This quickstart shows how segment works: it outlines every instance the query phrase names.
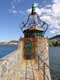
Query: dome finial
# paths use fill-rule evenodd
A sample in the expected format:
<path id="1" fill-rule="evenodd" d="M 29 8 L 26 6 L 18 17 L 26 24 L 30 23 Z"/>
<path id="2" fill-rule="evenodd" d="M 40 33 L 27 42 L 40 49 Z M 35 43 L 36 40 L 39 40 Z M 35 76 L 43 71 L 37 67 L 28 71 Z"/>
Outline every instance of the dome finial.
<path id="1" fill-rule="evenodd" d="M 32 6 L 32 14 L 35 13 L 35 7 L 33 3 Z"/>

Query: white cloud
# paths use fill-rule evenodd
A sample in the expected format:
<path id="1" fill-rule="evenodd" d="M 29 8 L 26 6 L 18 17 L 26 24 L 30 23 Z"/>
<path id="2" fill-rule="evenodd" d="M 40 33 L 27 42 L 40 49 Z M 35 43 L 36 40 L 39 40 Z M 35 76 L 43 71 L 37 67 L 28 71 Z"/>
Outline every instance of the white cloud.
<path id="1" fill-rule="evenodd" d="M 12 2 L 16 2 L 19 3 L 23 1 L 24 0 L 12 0 Z"/>
<path id="2" fill-rule="evenodd" d="M 34 3 L 34 6 L 37 7 L 38 5 L 38 3 Z"/>
<path id="3" fill-rule="evenodd" d="M 57 32 L 54 30 L 49 32 L 53 34 Z"/>
<path id="4" fill-rule="evenodd" d="M 56 34 L 60 32 L 59 30 L 54 29 L 49 32 L 52 34 Z"/>
<path id="5" fill-rule="evenodd" d="M 15 14 L 18 12 L 15 10 L 13 10 L 12 13 Z"/>
<path id="6" fill-rule="evenodd" d="M 7 10 L 10 12 L 8 13 L 11 13 L 15 15 L 15 14 L 17 15 L 21 14 L 23 15 L 27 12 L 25 11 L 23 11 L 19 9 L 17 5 L 23 1 L 25 0 L 12 0 L 10 4 L 11 4 L 11 8 Z M 37 5 L 37 4 L 36 3 L 36 5 Z"/>
<path id="7" fill-rule="evenodd" d="M 10 14 L 14 14 L 14 15 L 18 13 L 19 12 L 15 9 L 8 9 L 8 10 Z"/>
<path id="8" fill-rule="evenodd" d="M 9 13 L 15 15 L 15 14 L 18 15 L 18 14 L 21 15 L 19 14 L 25 15 L 27 13 L 25 11 L 19 10 L 12 8 L 13 9 L 8 9 Z"/>
<path id="9" fill-rule="evenodd" d="M 54 2 L 52 6 L 52 10 L 55 17 L 60 17 L 60 3 L 58 2 Z"/>
<path id="10" fill-rule="evenodd" d="M 51 8 L 51 4 L 49 4 L 44 7 L 48 8 Z"/>
<path id="11" fill-rule="evenodd" d="M 43 15 L 45 16 L 40 17 L 41 19 L 49 24 L 51 24 L 51 17 L 47 15 Z"/>
<path id="12" fill-rule="evenodd" d="M 60 0 L 53 0 L 53 3 L 58 3 L 59 2 L 60 4 Z"/>
<path id="13" fill-rule="evenodd" d="M 42 20 L 46 22 L 50 25 L 49 27 L 50 31 L 49 32 L 50 34 L 54 34 L 54 35 L 59 33 L 60 31 L 60 1 L 58 0 L 53 0 L 53 4 L 49 5 L 46 5 L 46 7 L 40 8 L 37 7 L 36 10 L 37 14 L 39 14 L 40 15 Z M 31 11 L 31 9 L 26 10 L 28 11 L 29 14 Z"/>

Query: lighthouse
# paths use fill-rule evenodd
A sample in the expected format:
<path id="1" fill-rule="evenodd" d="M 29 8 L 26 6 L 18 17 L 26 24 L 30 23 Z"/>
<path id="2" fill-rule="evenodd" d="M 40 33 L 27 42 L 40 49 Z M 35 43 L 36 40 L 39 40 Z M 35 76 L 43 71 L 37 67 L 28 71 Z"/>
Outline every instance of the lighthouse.
<path id="1" fill-rule="evenodd" d="M 25 59 L 34 59 L 36 57 L 36 53 L 37 54 L 41 51 L 37 49 L 40 48 L 41 44 L 43 47 L 43 44 L 46 44 L 47 40 L 48 39 L 44 38 L 44 35 L 48 27 L 46 23 L 40 19 L 40 17 L 35 10 L 34 4 L 32 4 L 32 10 L 30 14 L 29 14 L 27 19 L 23 24 L 22 29 L 23 35 L 24 33 L 24 38 L 21 38 L 20 41 L 20 46 L 22 46 L 22 51 L 24 52 L 22 52 L 24 60 Z M 41 54 L 42 54 L 42 53 L 41 52 Z"/>
<path id="2" fill-rule="evenodd" d="M 19 43 L 20 52 L 19 57 L 19 62 L 22 66 L 23 63 L 25 63 L 25 61 L 32 61 L 33 63 L 32 59 L 33 61 L 34 59 L 33 67 L 35 64 L 37 66 L 38 64 L 38 70 L 39 72 L 39 67 L 43 69 L 42 73 L 43 72 L 44 72 L 42 75 L 43 79 L 41 78 L 35 80 L 41 80 L 39 79 L 44 80 L 48 80 L 46 76 L 45 75 L 48 75 L 49 80 L 51 80 L 50 77 L 50 73 L 49 68 L 45 67 L 44 64 L 47 63 L 45 64 L 49 65 L 49 61 L 48 50 L 48 39 L 44 37 L 45 33 L 46 32 L 48 28 L 47 23 L 46 23 L 40 19 L 40 17 L 37 13 L 35 9 L 35 7 L 33 3 L 31 13 L 29 14 L 27 20 L 24 21 L 26 22 L 24 22 L 22 27 L 22 31 L 24 35 L 24 37 L 22 38 L 20 38 Z M 44 77 L 43 75 L 44 74 Z"/>

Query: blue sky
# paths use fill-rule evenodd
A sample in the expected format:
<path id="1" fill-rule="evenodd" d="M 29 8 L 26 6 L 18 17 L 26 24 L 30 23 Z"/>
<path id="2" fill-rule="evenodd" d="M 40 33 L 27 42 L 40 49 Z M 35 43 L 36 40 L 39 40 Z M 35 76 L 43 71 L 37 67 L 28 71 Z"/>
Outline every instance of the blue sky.
<path id="1" fill-rule="evenodd" d="M 37 3 L 39 8 L 39 9 L 43 10 L 41 11 L 46 10 L 46 7 L 46 6 L 50 6 L 50 8 L 48 9 L 47 10 L 47 11 L 52 8 L 51 7 L 52 3 L 53 5 L 53 0 L 42 0 L 44 1 L 40 0 L 0 0 L 0 41 L 4 41 L 17 40 L 24 34 L 22 32 L 19 28 L 19 27 L 24 19 L 26 18 L 28 14 L 27 15 L 27 10 L 31 8 L 32 4 L 33 3 Z M 42 17 L 42 19 L 45 19 L 43 18 L 46 16 Z M 49 14 L 46 15 L 49 17 Z M 46 34 L 47 36 L 48 31 Z M 44 13 L 46 14 L 48 12 Z M 52 30 L 51 32 L 53 33 Z"/>

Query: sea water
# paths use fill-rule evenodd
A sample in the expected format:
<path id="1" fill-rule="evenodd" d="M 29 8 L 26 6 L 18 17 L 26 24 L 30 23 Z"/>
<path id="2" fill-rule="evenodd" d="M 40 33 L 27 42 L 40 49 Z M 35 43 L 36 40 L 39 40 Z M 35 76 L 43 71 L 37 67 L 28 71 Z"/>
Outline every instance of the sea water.
<path id="1" fill-rule="evenodd" d="M 13 51 L 17 49 L 18 46 L 16 45 L 0 45 L 0 58 L 4 57 L 5 56 Z"/>
<path id="2" fill-rule="evenodd" d="M 52 70 L 50 70 L 51 74 L 51 77 L 55 79 L 58 78 L 58 80 L 60 80 L 60 47 L 49 47 L 49 60 L 50 66 Z M 54 70 L 53 71 L 53 69 L 54 69 Z"/>

